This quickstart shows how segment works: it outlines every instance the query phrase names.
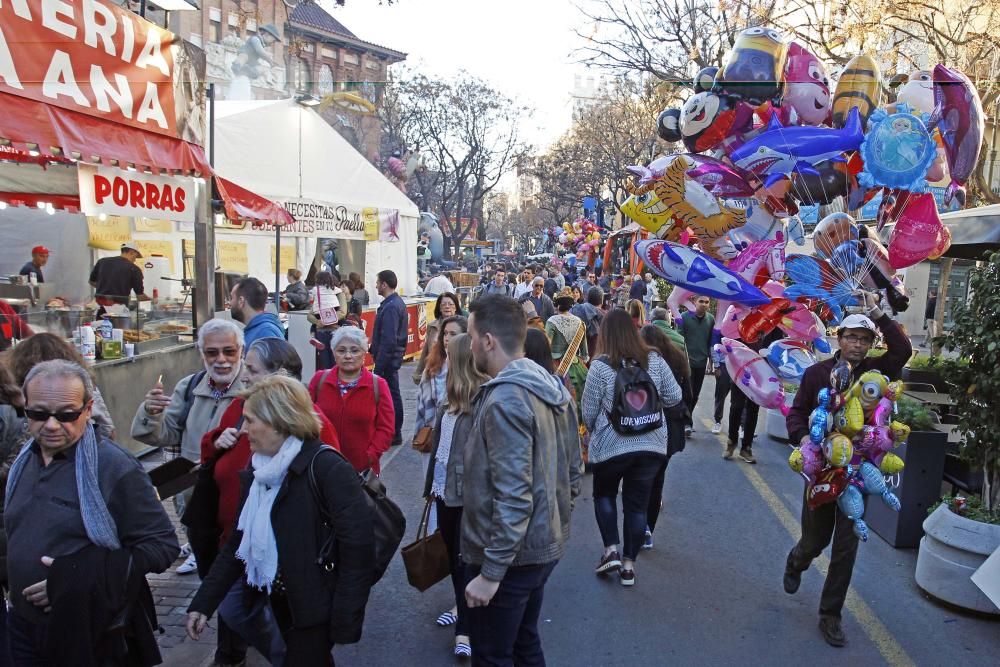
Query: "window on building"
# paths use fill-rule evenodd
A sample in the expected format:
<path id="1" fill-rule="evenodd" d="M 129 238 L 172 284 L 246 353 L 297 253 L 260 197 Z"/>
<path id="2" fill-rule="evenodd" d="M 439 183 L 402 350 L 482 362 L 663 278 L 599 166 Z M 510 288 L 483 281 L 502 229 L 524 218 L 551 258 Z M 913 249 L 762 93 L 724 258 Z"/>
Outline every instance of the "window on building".
<path id="1" fill-rule="evenodd" d="M 312 77 L 309 63 L 304 58 L 296 58 L 294 65 L 293 81 L 296 91 L 301 92 L 311 92 L 312 86 Z"/>
<path id="2" fill-rule="evenodd" d="M 319 70 L 316 92 L 319 94 L 324 96 L 333 93 L 335 90 L 335 85 L 333 71 L 328 65 L 322 65 Z"/>
<path id="3" fill-rule="evenodd" d="M 208 42 L 217 44 L 221 42 L 222 33 L 221 32 L 221 24 L 216 21 L 210 21 L 208 33 Z"/>

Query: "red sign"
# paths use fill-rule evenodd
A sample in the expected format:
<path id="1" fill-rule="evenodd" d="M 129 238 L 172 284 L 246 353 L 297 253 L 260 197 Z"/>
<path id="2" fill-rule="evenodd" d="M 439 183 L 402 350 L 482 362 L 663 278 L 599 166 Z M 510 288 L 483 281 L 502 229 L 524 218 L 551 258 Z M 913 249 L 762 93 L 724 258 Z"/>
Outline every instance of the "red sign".
<path id="1" fill-rule="evenodd" d="M 404 358 L 413 358 L 418 357 L 422 348 L 427 335 L 426 307 L 424 303 L 418 304 L 407 304 L 408 326 L 407 345 Z M 361 316 L 364 329 L 370 341 L 374 328 L 376 309 L 363 311 Z M 366 355 L 365 363 L 369 366 L 373 365 L 374 361 L 371 355 Z"/>
<path id="2" fill-rule="evenodd" d="M 105 0 L 7 0 L 0 4 L 0 91 L 24 97 L 148 131 L 178 137 L 178 112 L 175 106 L 174 35 Z"/>

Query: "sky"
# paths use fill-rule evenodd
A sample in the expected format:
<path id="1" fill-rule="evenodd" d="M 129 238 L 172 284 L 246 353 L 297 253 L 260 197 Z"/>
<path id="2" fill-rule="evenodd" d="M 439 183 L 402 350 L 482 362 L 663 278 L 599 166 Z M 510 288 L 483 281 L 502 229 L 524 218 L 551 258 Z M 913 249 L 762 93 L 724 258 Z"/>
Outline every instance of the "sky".
<path id="1" fill-rule="evenodd" d="M 335 7 L 331 0 L 322 0 L 321 4 L 361 39 L 408 53 L 407 64 L 429 75 L 447 76 L 461 69 L 485 80 L 498 90 L 536 110 L 525 129 L 525 138 L 539 148 L 546 146 L 568 128 L 571 120 L 570 94 L 576 73 L 587 75 L 587 69 L 574 62 L 572 51 L 585 43 L 573 30 L 587 31 L 585 20 L 571 0 L 396 0 L 393 5 L 379 5 L 377 0 L 348 0 L 345 7 Z"/>

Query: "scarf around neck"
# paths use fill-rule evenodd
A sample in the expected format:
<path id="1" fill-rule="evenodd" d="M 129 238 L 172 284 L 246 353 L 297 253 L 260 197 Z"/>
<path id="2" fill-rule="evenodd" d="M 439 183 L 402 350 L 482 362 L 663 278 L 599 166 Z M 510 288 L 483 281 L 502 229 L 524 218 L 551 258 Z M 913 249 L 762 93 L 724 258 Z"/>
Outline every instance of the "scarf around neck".
<path id="1" fill-rule="evenodd" d="M 246 565 L 246 577 L 249 584 L 270 593 L 273 582 L 277 574 L 278 558 L 276 542 L 271 519 L 271 510 L 291 463 L 301 450 L 304 441 L 290 435 L 273 457 L 254 452 L 251 460 L 254 478 L 246 501 L 241 511 L 237 526 L 242 532 L 242 538 L 236 554 Z"/>
<path id="2" fill-rule="evenodd" d="M 112 550 L 121 548 L 116 524 L 102 495 L 98 480 L 98 442 L 93 425 L 88 425 L 82 437 L 76 445 L 75 462 L 75 472 L 77 492 L 82 520 L 88 537 L 97 546 Z M 9 505 L 24 467 L 33 453 L 32 446 L 34 439 L 30 439 L 21 450 L 10 469 L 5 496 L 5 507 Z"/>

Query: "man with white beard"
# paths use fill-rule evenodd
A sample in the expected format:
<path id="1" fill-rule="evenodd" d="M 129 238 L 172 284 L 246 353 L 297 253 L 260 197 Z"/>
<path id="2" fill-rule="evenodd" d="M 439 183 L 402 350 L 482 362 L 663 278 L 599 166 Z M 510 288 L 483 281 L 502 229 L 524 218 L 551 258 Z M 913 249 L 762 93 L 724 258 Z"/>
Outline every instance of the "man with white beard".
<path id="1" fill-rule="evenodd" d="M 171 394 L 165 394 L 163 384 L 159 381 L 148 391 L 133 420 L 130 435 L 139 442 L 156 447 L 180 447 L 181 456 L 196 463 L 200 461 L 201 441 L 204 434 L 217 426 L 223 413 L 244 387 L 242 353 L 244 342 L 242 330 L 230 320 L 213 319 L 205 323 L 198 331 L 198 346 L 205 369 L 180 379 Z M 189 574 L 197 570 L 196 558 L 191 554 L 186 562 L 177 568 L 178 574 Z M 183 514 L 186 495 L 176 497 L 176 508 L 179 516 Z"/>

